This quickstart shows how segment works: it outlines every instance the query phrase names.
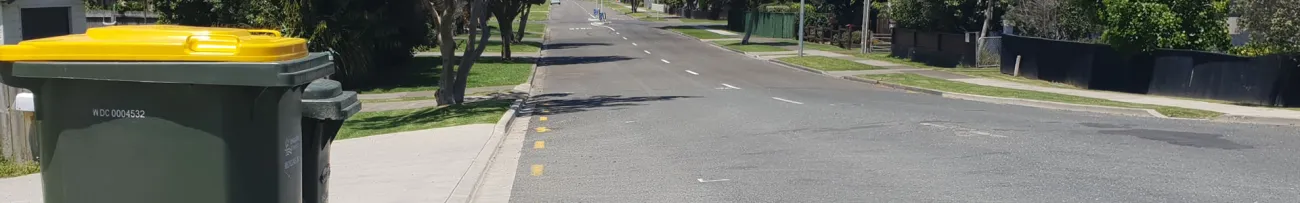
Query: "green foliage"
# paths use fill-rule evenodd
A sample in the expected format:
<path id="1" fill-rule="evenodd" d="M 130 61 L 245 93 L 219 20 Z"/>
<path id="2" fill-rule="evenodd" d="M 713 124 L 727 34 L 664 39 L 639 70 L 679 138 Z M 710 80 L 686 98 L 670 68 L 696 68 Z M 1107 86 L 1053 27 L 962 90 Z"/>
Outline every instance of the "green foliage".
<path id="1" fill-rule="evenodd" d="M 885 7 L 887 15 L 894 20 L 898 27 L 927 31 L 950 32 L 975 32 L 981 30 L 987 4 L 992 1 L 954 0 L 899 0 L 890 2 L 891 6 Z M 995 7 L 995 15 L 1001 12 L 1000 8 Z M 1000 24 L 999 19 L 994 19 L 993 23 Z"/>
<path id="2" fill-rule="evenodd" d="M 1005 3 L 1008 8 L 1006 18 L 1014 23 L 1019 35 L 1039 37 L 1051 39 L 1083 41 L 1092 40 L 1095 34 L 1103 32 L 1098 13 L 1101 6 L 1101 1 L 1095 0 L 1009 0 Z"/>
<path id="3" fill-rule="evenodd" d="M 129 11 L 146 11 L 148 7 L 148 2 L 145 0 L 118 0 L 117 4 L 111 5 L 106 5 L 104 1 L 100 0 L 83 0 L 83 4 L 85 5 L 87 9 L 94 10 L 110 10 L 122 12 Z"/>
<path id="4" fill-rule="evenodd" d="M 1237 0 L 1232 6 L 1232 11 L 1240 15 L 1240 24 L 1244 31 L 1250 34 L 1251 41 L 1247 47 L 1234 50 L 1235 54 L 1243 50 L 1253 50 L 1245 52 L 1263 55 L 1274 53 L 1284 53 L 1295 54 L 1300 53 L 1300 18 L 1296 18 L 1296 12 L 1300 10 L 1300 0 Z"/>
<path id="5" fill-rule="evenodd" d="M 1135 0 L 1105 0 L 1106 7 L 1101 15 L 1101 19 L 1107 28 L 1102 36 L 1104 41 L 1119 50 L 1126 51 L 1150 51 L 1157 48 L 1171 47 L 1187 41 L 1187 36 L 1178 30 L 1180 21 L 1178 17 L 1165 5 L 1157 3 L 1142 2 Z"/>
<path id="6" fill-rule="evenodd" d="M 1104 7 L 1099 15 L 1105 30 L 1102 37 L 1104 41 L 1122 51 L 1148 51 L 1158 48 L 1168 48 L 1219 51 L 1229 48 L 1229 39 L 1226 28 L 1226 2 L 1222 0 L 1103 0 Z"/>
<path id="7" fill-rule="evenodd" d="M 216 1 L 194 0 L 151 0 L 163 23 L 199 26 L 249 28 L 282 30 L 287 36 L 308 38 L 311 51 L 334 51 L 338 56 L 336 60 L 339 70 L 336 78 L 351 86 L 365 86 L 377 79 L 377 75 L 386 71 L 387 67 L 396 67 L 410 58 L 412 50 L 419 45 L 428 44 L 428 15 L 424 0 L 226 0 Z"/>

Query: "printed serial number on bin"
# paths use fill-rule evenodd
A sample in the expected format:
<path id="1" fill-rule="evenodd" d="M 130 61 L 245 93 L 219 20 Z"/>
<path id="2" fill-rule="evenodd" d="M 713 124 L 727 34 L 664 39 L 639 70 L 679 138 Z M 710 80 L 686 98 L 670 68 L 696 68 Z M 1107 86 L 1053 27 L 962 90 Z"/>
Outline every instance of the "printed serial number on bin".
<path id="1" fill-rule="evenodd" d="M 92 116 L 98 117 L 119 118 L 145 118 L 146 111 L 142 110 L 135 110 L 113 109 L 92 109 Z"/>

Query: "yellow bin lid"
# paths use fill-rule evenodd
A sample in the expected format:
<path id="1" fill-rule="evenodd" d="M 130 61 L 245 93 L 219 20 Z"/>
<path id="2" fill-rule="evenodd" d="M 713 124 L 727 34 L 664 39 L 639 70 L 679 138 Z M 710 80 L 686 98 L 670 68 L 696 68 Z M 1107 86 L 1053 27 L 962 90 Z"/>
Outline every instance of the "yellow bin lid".
<path id="1" fill-rule="evenodd" d="M 133 25 L 90 28 L 86 34 L 71 35 L 23 41 L 16 45 L 8 45 L 0 46 L 0 61 L 198 61 L 221 62 L 269 62 L 291 60 L 307 56 L 306 40 L 298 38 L 285 38 L 279 31 L 164 25 Z"/>

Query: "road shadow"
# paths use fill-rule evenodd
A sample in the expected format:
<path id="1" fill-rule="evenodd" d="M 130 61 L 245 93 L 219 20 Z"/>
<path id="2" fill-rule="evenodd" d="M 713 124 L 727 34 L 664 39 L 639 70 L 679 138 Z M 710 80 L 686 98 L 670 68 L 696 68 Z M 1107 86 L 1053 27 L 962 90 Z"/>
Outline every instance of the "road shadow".
<path id="1" fill-rule="evenodd" d="M 630 57 L 620 56 L 549 56 L 542 58 L 539 62 L 539 66 L 571 65 L 580 64 L 590 64 L 610 62 L 628 60 L 635 59 Z"/>
<path id="2" fill-rule="evenodd" d="M 564 49 L 581 47 L 588 46 L 607 46 L 612 45 L 609 43 L 557 43 L 553 44 L 546 45 L 546 50 L 560 49 Z"/>
<path id="3" fill-rule="evenodd" d="M 697 96 L 652 96 L 626 97 L 619 95 L 600 95 L 583 98 L 573 98 L 567 93 L 552 93 L 533 96 L 530 102 L 535 105 L 535 110 L 532 114 L 541 115 L 552 115 L 596 110 L 600 108 L 619 108 L 644 105 L 648 102 L 661 101 L 668 101 L 681 99 L 700 98 Z"/>

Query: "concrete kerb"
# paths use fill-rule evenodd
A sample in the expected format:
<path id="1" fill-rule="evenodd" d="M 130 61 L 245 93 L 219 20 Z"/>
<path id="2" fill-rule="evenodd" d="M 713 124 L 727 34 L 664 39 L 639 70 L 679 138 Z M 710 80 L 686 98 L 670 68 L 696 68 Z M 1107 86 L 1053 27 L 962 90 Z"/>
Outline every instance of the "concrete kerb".
<path id="1" fill-rule="evenodd" d="M 793 64 L 778 60 L 778 58 L 773 58 L 775 59 L 769 59 L 768 61 L 772 62 L 785 67 L 793 69 L 798 70 L 809 72 L 825 76 L 833 77 L 828 72 L 812 68 L 799 65 Z"/>
<path id="2" fill-rule="evenodd" d="M 454 202 L 458 203 L 470 201 L 478 188 L 478 186 L 483 179 L 485 172 L 494 160 L 498 150 L 500 149 L 506 134 L 517 116 L 518 110 L 526 103 L 524 99 L 516 99 L 512 104 L 509 110 L 502 115 L 501 119 L 497 122 L 491 135 L 469 167 L 453 189 L 451 194 L 444 202 Z"/>
<path id="3" fill-rule="evenodd" d="M 546 46 L 550 39 L 550 35 L 546 35 L 541 46 L 541 50 L 532 67 L 530 76 L 526 82 L 520 86 L 528 86 L 527 92 L 530 96 L 523 99 L 516 99 L 509 109 L 497 123 L 491 136 L 483 149 L 462 178 L 454 188 L 452 194 L 445 202 L 449 203 L 453 202 L 457 203 L 472 202 L 479 193 L 479 190 L 482 186 L 482 182 L 486 177 L 486 173 L 489 168 L 496 159 L 497 151 L 501 149 L 504 144 L 504 140 L 505 136 L 513 126 L 515 119 L 522 117 L 530 117 L 532 112 L 533 106 L 528 100 L 540 87 L 533 85 L 539 72 L 537 68 L 547 53 Z M 549 33 L 551 28 L 547 28 L 546 33 Z"/>

